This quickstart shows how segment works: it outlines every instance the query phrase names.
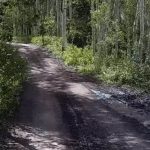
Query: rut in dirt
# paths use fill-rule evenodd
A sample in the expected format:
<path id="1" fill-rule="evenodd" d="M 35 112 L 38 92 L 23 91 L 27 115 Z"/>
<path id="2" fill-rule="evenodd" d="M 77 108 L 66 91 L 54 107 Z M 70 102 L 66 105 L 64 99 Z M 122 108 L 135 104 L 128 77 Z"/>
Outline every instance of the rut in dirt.
<path id="1" fill-rule="evenodd" d="M 0 149 L 13 150 L 150 150 L 150 132 L 148 122 L 150 119 L 149 114 L 139 113 L 139 110 L 127 106 L 119 101 L 114 99 L 109 103 L 101 98 L 98 100 L 91 89 L 97 88 L 94 83 L 82 76 L 76 74 L 75 72 L 67 70 L 61 62 L 56 59 L 45 50 L 33 45 L 18 45 L 18 48 L 21 54 L 28 62 L 29 66 L 28 79 L 24 85 L 24 89 L 21 98 L 21 107 L 17 113 L 16 118 L 8 134 L 3 137 L 6 140 L 1 140 Z"/>

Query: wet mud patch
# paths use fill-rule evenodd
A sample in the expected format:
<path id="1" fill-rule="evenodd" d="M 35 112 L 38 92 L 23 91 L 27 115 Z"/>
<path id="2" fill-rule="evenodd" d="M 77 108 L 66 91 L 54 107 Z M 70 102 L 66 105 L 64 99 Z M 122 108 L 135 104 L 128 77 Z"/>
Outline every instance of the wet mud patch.
<path id="1" fill-rule="evenodd" d="M 77 98 L 75 95 L 71 95 L 61 92 L 60 93 L 56 93 L 56 96 L 59 100 L 59 102 L 62 108 L 63 113 L 63 117 L 64 121 L 68 127 L 73 139 L 74 139 L 74 145 L 73 143 L 74 150 L 99 150 L 99 149 L 106 150 L 118 150 L 116 149 L 122 150 L 126 150 L 126 148 L 122 142 L 115 144 L 109 142 L 109 137 L 112 135 L 107 130 L 104 125 L 99 125 L 99 123 L 89 112 L 85 110 L 83 105 L 87 105 L 85 102 L 83 103 L 78 100 L 82 98 L 80 97 Z M 87 104 L 90 105 L 90 104 L 91 103 Z"/>
<path id="2" fill-rule="evenodd" d="M 98 88 L 96 88 L 100 90 L 92 90 L 92 91 L 96 96 L 97 100 L 102 101 L 104 101 L 108 103 L 112 103 L 116 102 L 124 104 L 127 106 L 131 107 L 135 109 L 138 109 L 140 111 L 144 111 L 145 113 L 149 113 L 150 111 L 150 94 L 142 92 L 132 91 L 131 93 L 130 89 L 123 90 L 122 88 L 118 88 L 110 87 L 109 88 L 105 87 L 101 87 L 100 89 Z"/>

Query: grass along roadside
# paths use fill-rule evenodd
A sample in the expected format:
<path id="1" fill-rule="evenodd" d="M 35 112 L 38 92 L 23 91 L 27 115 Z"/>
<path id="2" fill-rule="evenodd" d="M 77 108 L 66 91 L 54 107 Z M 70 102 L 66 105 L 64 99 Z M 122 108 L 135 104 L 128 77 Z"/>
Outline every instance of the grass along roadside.
<path id="1" fill-rule="evenodd" d="M 148 65 L 138 65 L 131 60 L 130 60 L 126 58 L 116 58 L 116 57 L 112 55 L 105 57 L 103 57 L 102 53 L 98 52 L 94 55 L 92 49 L 88 46 L 84 48 L 79 48 L 75 45 L 69 44 L 64 52 L 62 52 L 62 42 L 61 38 L 56 37 L 44 36 L 44 38 L 42 38 L 42 36 L 37 36 L 39 37 L 33 37 L 31 42 L 36 45 L 43 46 L 43 39 L 44 39 L 44 46 L 50 50 L 53 54 L 59 58 L 63 59 L 64 63 L 67 65 L 73 66 L 75 69 L 81 73 L 86 74 L 91 74 L 95 76 L 99 79 L 109 84 L 117 84 L 121 85 L 125 84 L 141 88 L 149 92 L 150 88 L 150 66 Z"/>
<path id="2" fill-rule="evenodd" d="M 20 92 L 22 88 L 22 84 L 25 79 L 26 75 L 26 63 L 20 56 L 18 52 L 18 51 L 8 44 L 0 43 L 0 128 L 4 128 L 3 127 L 9 119 L 13 117 L 15 111 L 19 105 L 19 101 L 18 100 Z"/>
<path id="3" fill-rule="evenodd" d="M 61 38 L 55 37 L 51 37 L 45 36 L 44 39 L 44 46 L 50 50 L 57 58 L 59 58 L 63 59 L 64 63 L 67 65 L 73 66 L 74 68 L 80 72 L 85 74 L 89 74 L 93 73 L 94 69 L 94 59 L 93 54 L 90 48 L 91 47 L 85 47 L 84 49 L 82 48 L 78 48 L 77 46 L 70 44 L 68 44 L 67 48 L 63 53 L 62 50 L 62 44 L 61 46 L 62 41 Z M 41 36 L 39 37 L 34 37 L 31 42 L 34 44 L 41 46 L 43 45 L 43 41 Z"/>

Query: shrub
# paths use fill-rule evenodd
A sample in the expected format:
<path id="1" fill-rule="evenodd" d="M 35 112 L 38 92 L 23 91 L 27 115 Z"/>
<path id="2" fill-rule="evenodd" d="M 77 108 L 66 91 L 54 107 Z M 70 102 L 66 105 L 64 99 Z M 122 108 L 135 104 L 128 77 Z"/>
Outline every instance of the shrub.
<path id="1" fill-rule="evenodd" d="M 136 65 L 133 61 L 126 58 L 116 58 L 116 57 L 112 55 L 107 57 L 104 53 L 106 52 L 98 52 L 94 57 L 92 51 L 90 47 L 80 48 L 79 49 L 76 45 L 69 44 L 64 52 L 62 52 L 62 47 L 61 42 L 62 44 L 62 39 L 57 37 L 53 37 L 45 36 L 44 39 L 47 48 L 52 52 L 58 57 L 63 59 L 66 65 L 70 65 L 77 69 L 80 72 L 86 74 L 96 74 L 100 80 L 102 80 L 108 83 L 126 84 L 130 84 L 142 88 L 146 89 L 150 89 L 150 75 L 149 77 L 150 71 L 150 66 L 148 65 Z M 40 45 L 42 45 L 42 38 L 40 37 L 35 37 L 32 39 L 32 43 Z"/>
<path id="2" fill-rule="evenodd" d="M 77 68 L 77 70 L 83 73 L 87 73 L 86 74 L 93 72 L 94 68 L 94 59 L 93 55 L 92 50 L 87 47 L 83 49 L 81 48 L 79 48 L 73 45 L 70 45 L 66 50 L 63 55 L 63 58 L 65 62 L 65 64 L 70 65 L 71 65 Z"/>
<path id="3" fill-rule="evenodd" d="M 69 44 L 64 52 L 62 52 L 62 39 L 54 36 L 53 37 L 45 36 L 44 35 L 44 40 L 45 46 L 59 58 L 62 58 L 64 61 L 66 65 L 70 65 L 74 67 L 79 71 L 87 74 L 93 72 L 94 68 L 93 62 L 94 64 L 94 59 L 93 54 L 91 49 L 87 47 L 83 48 L 78 48 L 77 46 Z M 32 43 L 39 45 L 42 45 L 42 37 L 40 36 L 38 37 L 33 37 L 32 39 Z"/>
<path id="4" fill-rule="evenodd" d="M 141 65 L 137 65 L 135 66 L 136 68 L 133 74 L 133 78 L 132 81 L 133 85 L 137 85 L 135 86 L 142 88 L 146 90 L 150 90 L 150 66 L 145 64 Z"/>
<path id="5" fill-rule="evenodd" d="M 66 50 L 65 52 L 64 50 L 63 58 L 66 64 L 74 66 L 76 66 L 80 65 L 81 60 L 80 60 L 82 57 L 82 49 L 80 48 L 75 47 L 77 46 L 72 45 L 70 46 L 68 46 Z"/>
<path id="6" fill-rule="evenodd" d="M 105 58 L 98 59 L 99 57 L 96 59 L 95 63 L 96 67 L 96 71 L 99 75 L 100 78 L 108 83 L 120 83 L 122 84 L 130 82 L 132 80 L 134 71 L 134 63 L 131 63 L 133 62 L 127 59 L 120 58 L 119 60 L 119 58 L 117 59 L 113 56 L 109 56 L 107 57 L 103 57 Z"/>
<path id="7" fill-rule="evenodd" d="M 17 107 L 18 103 L 17 98 L 19 93 L 21 89 L 22 82 L 25 78 L 26 63 L 25 62 L 19 55 L 17 51 L 10 46 L 5 44 L 0 43 L 0 120 L 3 120 L 8 118 L 12 116 L 14 112 Z"/>

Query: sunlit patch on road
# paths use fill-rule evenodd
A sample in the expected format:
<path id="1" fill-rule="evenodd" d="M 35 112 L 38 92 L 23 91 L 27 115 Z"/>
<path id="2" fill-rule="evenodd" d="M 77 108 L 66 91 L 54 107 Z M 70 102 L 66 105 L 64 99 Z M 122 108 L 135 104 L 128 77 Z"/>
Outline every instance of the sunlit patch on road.
<path id="1" fill-rule="evenodd" d="M 91 91 L 86 87 L 80 83 L 78 83 L 69 82 L 67 83 L 68 87 L 68 90 L 67 88 L 68 92 L 72 92 L 70 93 L 80 96 L 86 97 L 90 99 L 91 97 L 92 99 L 91 95 Z"/>
<path id="2" fill-rule="evenodd" d="M 23 126 L 17 126 L 10 130 L 10 133 L 12 137 L 13 137 L 15 141 L 14 143 L 19 144 L 21 140 L 21 144 L 25 141 L 27 142 L 24 144 L 31 146 L 33 149 L 38 150 L 52 150 L 50 149 L 57 150 L 66 150 L 65 142 L 66 138 L 65 140 L 61 138 L 60 137 L 59 133 L 54 131 L 45 131 L 41 129 L 37 128 L 34 128 L 30 126 L 21 125 Z"/>

